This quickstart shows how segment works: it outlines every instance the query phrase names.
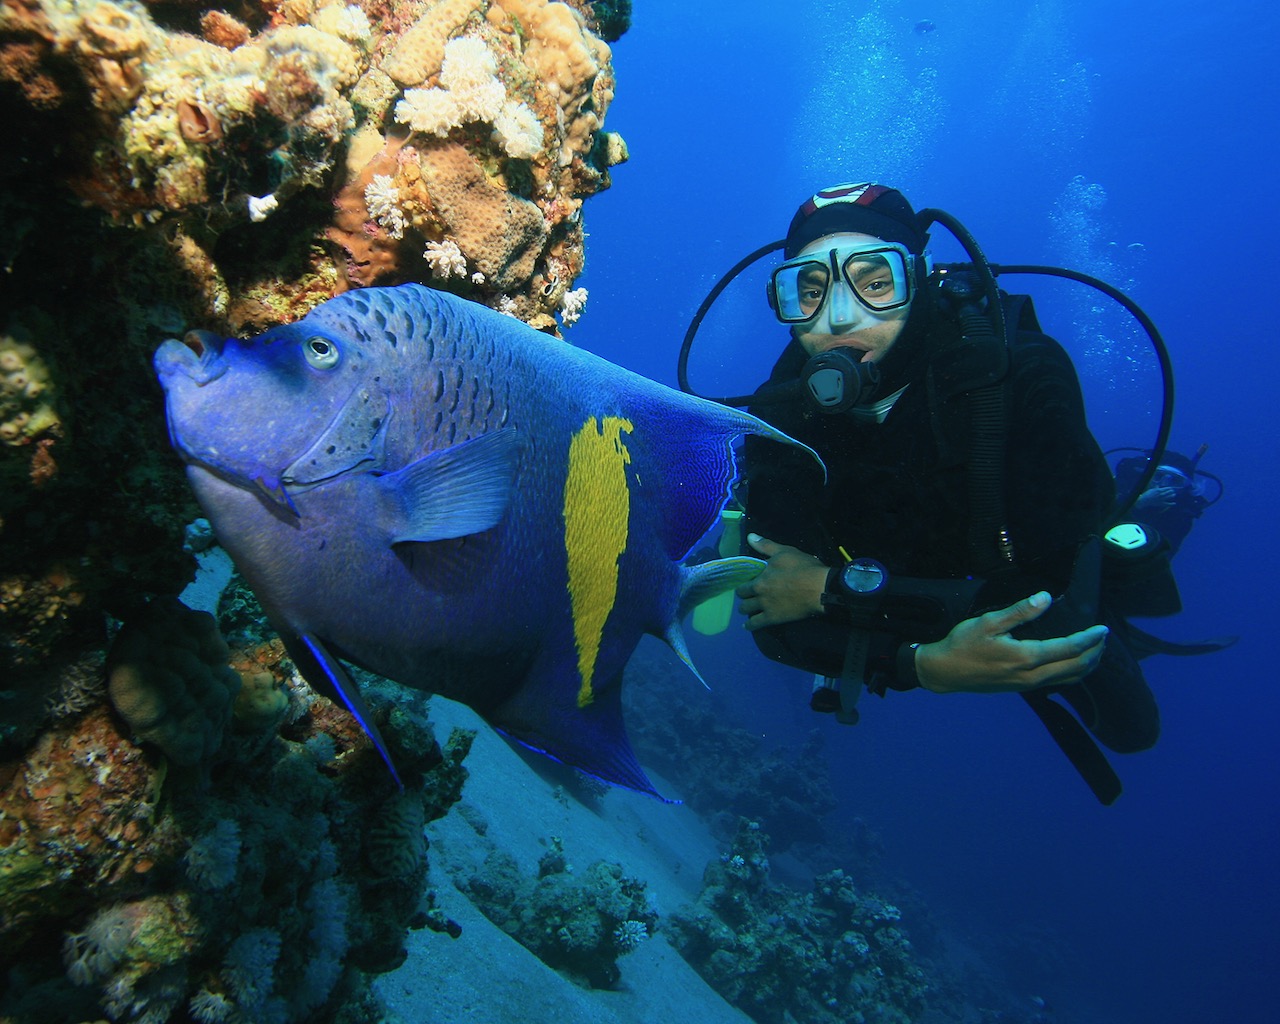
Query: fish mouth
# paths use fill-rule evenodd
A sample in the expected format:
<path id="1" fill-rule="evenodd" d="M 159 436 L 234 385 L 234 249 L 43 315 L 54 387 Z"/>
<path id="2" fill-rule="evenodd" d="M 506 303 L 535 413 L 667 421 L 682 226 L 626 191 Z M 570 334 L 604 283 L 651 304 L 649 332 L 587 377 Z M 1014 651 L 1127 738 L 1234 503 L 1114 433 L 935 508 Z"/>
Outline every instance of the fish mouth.
<path id="1" fill-rule="evenodd" d="M 210 331 L 193 330 L 187 332 L 181 340 L 173 339 L 166 340 L 157 350 L 153 361 L 157 374 L 166 385 L 176 375 L 181 375 L 202 388 L 225 374 L 229 366 L 221 355 L 227 339 Z"/>
<path id="2" fill-rule="evenodd" d="M 258 493 L 273 506 L 295 517 L 297 510 L 281 479 L 280 471 L 272 472 L 263 467 L 253 467 L 253 471 L 229 463 L 215 447 L 192 442 L 182 430 L 181 421 L 190 417 L 199 400 L 195 397 L 201 389 L 223 377 L 230 368 L 222 353 L 228 340 L 212 332 L 194 330 L 186 333 L 182 340 L 169 339 L 158 348 L 153 359 L 154 368 L 166 394 L 166 419 L 171 443 L 184 462 L 240 489 Z"/>
<path id="3" fill-rule="evenodd" d="M 208 462 L 185 441 L 179 421 L 186 418 L 181 411 L 190 408 L 198 390 L 221 378 L 228 371 L 228 364 L 220 357 L 225 340 L 208 331 L 188 331 L 182 340 L 170 339 L 163 342 L 153 356 L 153 367 L 166 396 L 166 417 L 170 441 L 186 462 Z"/>

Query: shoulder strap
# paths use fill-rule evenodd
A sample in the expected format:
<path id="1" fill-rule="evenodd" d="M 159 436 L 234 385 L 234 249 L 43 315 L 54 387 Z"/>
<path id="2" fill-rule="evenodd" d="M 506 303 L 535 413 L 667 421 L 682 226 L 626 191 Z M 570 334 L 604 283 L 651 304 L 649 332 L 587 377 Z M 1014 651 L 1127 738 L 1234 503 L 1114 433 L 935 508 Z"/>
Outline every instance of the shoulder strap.
<path id="1" fill-rule="evenodd" d="M 1017 331 L 1027 331 L 1040 334 L 1044 333 L 1039 322 L 1030 296 L 1025 294 L 1010 295 L 1002 292 L 1007 322 L 1014 325 L 1015 335 Z"/>

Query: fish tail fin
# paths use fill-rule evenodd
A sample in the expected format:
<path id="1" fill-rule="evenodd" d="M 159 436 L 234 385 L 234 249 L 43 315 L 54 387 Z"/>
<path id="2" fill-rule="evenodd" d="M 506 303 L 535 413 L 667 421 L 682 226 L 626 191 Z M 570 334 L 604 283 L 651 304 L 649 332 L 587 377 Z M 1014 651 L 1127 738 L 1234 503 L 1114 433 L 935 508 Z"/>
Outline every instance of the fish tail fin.
<path id="1" fill-rule="evenodd" d="M 706 689 L 711 689 L 693 662 L 688 650 L 681 622 L 695 607 L 720 594 L 735 589 L 758 576 L 766 564 L 758 558 L 736 556 L 681 568 L 683 581 L 675 618 L 669 623 L 661 637 Z"/>
<path id="2" fill-rule="evenodd" d="M 716 559 L 696 565 L 682 567 L 682 583 L 676 617 L 677 621 L 682 620 L 698 605 L 726 591 L 734 589 L 756 578 L 763 570 L 766 564 L 762 559 L 745 556 L 735 556 L 727 558 Z"/>

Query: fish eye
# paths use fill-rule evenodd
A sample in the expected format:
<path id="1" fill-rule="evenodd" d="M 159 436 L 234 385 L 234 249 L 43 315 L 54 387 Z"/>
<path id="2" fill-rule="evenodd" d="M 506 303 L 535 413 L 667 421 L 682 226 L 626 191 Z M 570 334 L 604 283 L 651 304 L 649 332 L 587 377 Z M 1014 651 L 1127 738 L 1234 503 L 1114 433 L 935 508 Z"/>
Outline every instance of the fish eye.
<path id="1" fill-rule="evenodd" d="M 324 337 L 314 336 L 305 341 L 303 345 L 303 352 L 308 364 L 317 369 L 330 369 L 337 365 L 340 357 L 340 351 L 334 343 Z"/>

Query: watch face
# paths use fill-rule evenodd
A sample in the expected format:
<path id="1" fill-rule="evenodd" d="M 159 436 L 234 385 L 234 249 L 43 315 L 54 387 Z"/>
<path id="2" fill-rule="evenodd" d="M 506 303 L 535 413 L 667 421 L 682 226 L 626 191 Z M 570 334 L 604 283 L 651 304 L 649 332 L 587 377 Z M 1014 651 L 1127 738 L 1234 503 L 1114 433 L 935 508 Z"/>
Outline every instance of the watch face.
<path id="1" fill-rule="evenodd" d="M 882 588 L 887 580 L 887 572 L 881 564 L 872 559 L 860 558 L 849 562 L 845 567 L 841 576 L 841 583 L 846 590 L 854 594 L 873 594 Z"/>

